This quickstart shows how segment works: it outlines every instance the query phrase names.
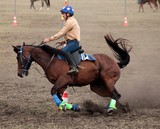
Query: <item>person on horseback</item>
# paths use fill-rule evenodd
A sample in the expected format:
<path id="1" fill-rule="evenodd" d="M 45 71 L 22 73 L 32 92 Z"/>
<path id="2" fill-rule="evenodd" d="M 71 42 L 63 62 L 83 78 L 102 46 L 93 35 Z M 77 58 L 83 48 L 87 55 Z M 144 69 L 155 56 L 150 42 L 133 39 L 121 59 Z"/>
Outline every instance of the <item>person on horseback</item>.
<path id="1" fill-rule="evenodd" d="M 62 54 L 68 62 L 70 66 L 70 71 L 69 69 L 68 73 L 77 73 L 79 72 L 76 64 L 72 57 L 71 52 L 72 52 L 78 49 L 79 48 L 80 38 L 80 27 L 77 21 L 74 16 L 74 11 L 72 7 L 70 6 L 64 6 L 60 11 L 63 17 L 63 18 L 65 21 L 63 28 L 57 33 L 55 35 L 48 38 L 45 38 L 44 41 L 45 43 L 56 40 L 64 36 L 65 40 L 66 41 L 60 42 L 58 43 L 61 45 L 66 44 L 66 46 L 61 49 L 61 53 L 59 54 Z"/>

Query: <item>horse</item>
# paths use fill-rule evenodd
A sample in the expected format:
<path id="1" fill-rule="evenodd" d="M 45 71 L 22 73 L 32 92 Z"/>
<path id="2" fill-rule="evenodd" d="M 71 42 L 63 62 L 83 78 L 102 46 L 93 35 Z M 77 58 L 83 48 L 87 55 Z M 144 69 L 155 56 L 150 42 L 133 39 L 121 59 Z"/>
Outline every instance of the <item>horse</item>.
<path id="1" fill-rule="evenodd" d="M 142 8 L 142 12 L 144 12 L 144 7 L 142 6 L 146 3 L 148 3 L 151 9 L 152 8 L 153 9 L 152 5 L 151 7 L 151 3 L 152 3 L 157 11 L 158 7 L 158 4 L 157 4 L 160 0 L 156 1 L 158 0 L 138 0 L 138 4 L 140 4 L 139 8 L 139 12 L 140 12 Z M 156 10 L 154 10 L 154 11 L 155 11 Z"/>
<path id="2" fill-rule="evenodd" d="M 30 8 L 31 10 L 32 8 L 36 9 L 34 5 L 34 2 L 39 1 L 41 1 L 41 8 L 40 9 L 41 11 L 44 6 L 44 1 L 46 3 L 47 9 L 47 11 L 50 7 L 50 0 L 30 0 L 31 3 Z"/>
<path id="3" fill-rule="evenodd" d="M 18 73 L 17 71 L 18 76 L 22 78 L 27 75 L 30 67 L 33 61 L 40 65 L 44 71 L 46 77 L 53 85 L 51 89 L 51 94 L 55 103 L 60 109 L 64 111 L 68 109 L 68 110 L 79 111 L 81 107 L 77 104 L 71 104 L 63 101 L 62 98 L 63 92 L 70 86 L 76 86 L 80 87 L 90 85 L 90 89 L 97 94 L 102 97 L 109 97 L 112 99 L 109 101 L 115 100 L 113 103 L 120 107 L 123 111 L 127 112 L 128 110 L 125 105 L 120 103 L 119 100 L 121 96 L 118 92 L 115 87 L 116 82 L 120 79 L 120 69 L 126 67 L 130 61 L 130 57 L 129 53 L 133 47 L 127 43 L 131 42 L 127 39 L 119 38 L 115 41 L 111 34 L 107 34 L 104 38 L 111 49 L 113 50 L 114 54 L 118 61 L 117 62 L 113 59 L 105 54 L 93 54 L 96 60 L 92 61 L 86 60 L 82 61 L 78 64 L 79 68 L 79 74 L 68 74 L 69 66 L 65 60 L 60 60 L 57 56 L 61 54 L 61 51 L 48 45 L 41 44 L 37 46 L 35 45 L 26 45 L 24 42 L 23 45 L 12 46 L 14 51 L 17 55 Z M 107 107 L 106 106 L 108 113 L 114 112 L 117 107 L 113 108 Z"/>
<path id="4" fill-rule="evenodd" d="M 158 4 L 160 5 L 160 0 L 158 0 Z M 160 7 L 160 6 L 159 5 L 159 7 Z"/>

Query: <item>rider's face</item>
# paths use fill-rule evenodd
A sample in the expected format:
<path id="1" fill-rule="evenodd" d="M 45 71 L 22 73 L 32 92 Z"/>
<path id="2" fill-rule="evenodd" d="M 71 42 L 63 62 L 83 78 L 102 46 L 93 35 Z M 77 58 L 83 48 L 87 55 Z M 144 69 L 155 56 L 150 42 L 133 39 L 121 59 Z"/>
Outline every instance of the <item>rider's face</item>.
<path id="1" fill-rule="evenodd" d="M 62 13 L 62 16 L 64 20 L 67 20 L 67 14 L 66 13 Z"/>
<path id="2" fill-rule="evenodd" d="M 70 14 L 68 13 L 62 13 L 62 16 L 65 21 L 68 19 L 69 16 L 70 18 Z"/>

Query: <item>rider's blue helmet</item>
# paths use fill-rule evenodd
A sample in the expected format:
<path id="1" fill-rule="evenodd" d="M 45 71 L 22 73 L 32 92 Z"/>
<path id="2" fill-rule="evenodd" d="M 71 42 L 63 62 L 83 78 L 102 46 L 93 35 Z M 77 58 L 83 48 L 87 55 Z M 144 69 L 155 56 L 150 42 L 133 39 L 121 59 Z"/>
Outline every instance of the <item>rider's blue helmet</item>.
<path id="1" fill-rule="evenodd" d="M 72 17 L 74 15 L 74 11 L 72 7 L 70 6 L 65 6 L 59 11 L 62 13 L 69 13 Z"/>

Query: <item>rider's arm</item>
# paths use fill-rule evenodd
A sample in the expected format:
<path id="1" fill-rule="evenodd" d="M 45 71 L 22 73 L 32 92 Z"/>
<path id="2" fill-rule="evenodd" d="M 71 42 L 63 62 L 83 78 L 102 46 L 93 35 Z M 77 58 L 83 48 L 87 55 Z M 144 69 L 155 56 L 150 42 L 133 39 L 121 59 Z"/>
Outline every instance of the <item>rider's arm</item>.
<path id="1" fill-rule="evenodd" d="M 60 38 L 66 34 L 66 33 L 72 29 L 73 25 L 74 24 L 70 22 L 66 22 L 64 25 L 64 26 L 58 33 L 53 36 L 50 37 L 50 39 L 51 41 L 56 40 Z"/>

